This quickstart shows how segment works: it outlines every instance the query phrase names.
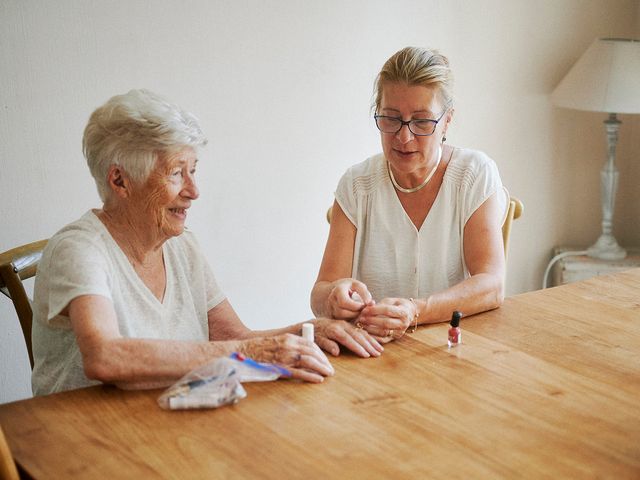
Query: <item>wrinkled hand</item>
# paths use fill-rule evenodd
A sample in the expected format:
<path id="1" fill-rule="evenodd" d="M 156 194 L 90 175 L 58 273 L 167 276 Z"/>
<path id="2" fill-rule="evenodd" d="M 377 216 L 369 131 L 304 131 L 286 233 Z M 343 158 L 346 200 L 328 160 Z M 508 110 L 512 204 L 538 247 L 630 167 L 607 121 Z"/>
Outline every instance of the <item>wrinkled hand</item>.
<path id="1" fill-rule="evenodd" d="M 334 375 L 334 369 L 326 356 L 316 344 L 296 335 L 287 333 L 271 337 L 265 337 L 247 340 L 242 342 L 240 349 L 245 356 L 261 362 L 273 363 L 284 367 L 291 372 L 293 378 L 315 383 L 321 383 L 326 376 Z"/>
<path id="2" fill-rule="evenodd" d="M 315 328 L 315 342 L 324 350 L 337 357 L 340 352 L 340 345 L 342 345 L 361 357 L 379 356 L 384 349 L 377 340 L 370 335 L 365 329 L 358 328 L 351 323 L 343 320 L 338 320 L 322 318 L 314 320 Z"/>
<path id="3" fill-rule="evenodd" d="M 415 304 L 408 299 L 400 298 L 385 298 L 375 305 L 367 306 L 363 309 L 355 325 L 360 325 L 368 332 L 382 343 L 386 343 L 392 340 L 402 337 L 407 329 L 412 323 L 417 312 Z"/>
<path id="4" fill-rule="evenodd" d="M 374 304 L 372 297 L 365 284 L 357 280 L 350 278 L 346 278 L 335 281 L 327 299 L 327 311 L 332 318 L 349 320 L 357 317 L 365 306 Z"/>

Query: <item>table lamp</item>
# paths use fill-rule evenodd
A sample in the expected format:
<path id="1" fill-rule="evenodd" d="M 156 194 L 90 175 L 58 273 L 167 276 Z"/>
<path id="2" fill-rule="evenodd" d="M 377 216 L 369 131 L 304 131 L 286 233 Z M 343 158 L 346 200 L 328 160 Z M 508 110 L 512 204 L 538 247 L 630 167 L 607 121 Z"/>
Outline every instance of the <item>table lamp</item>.
<path id="1" fill-rule="evenodd" d="M 551 99 L 554 104 L 566 108 L 609 113 L 609 117 L 604 122 L 606 128 L 608 147 L 607 159 L 601 172 L 602 233 L 594 245 L 588 248 L 587 253 L 590 257 L 607 260 L 616 260 L 626 257 L 626 251 L 620 247 L 612 233 L 614 208 L 618 177 L 618 172 L 615 166 L 616 147 L 620 122 L 617 118 L 618 113 L 640 114 L 640 40 L 613 38 L 601 38 L 595 40 L 553 91 Z"/>

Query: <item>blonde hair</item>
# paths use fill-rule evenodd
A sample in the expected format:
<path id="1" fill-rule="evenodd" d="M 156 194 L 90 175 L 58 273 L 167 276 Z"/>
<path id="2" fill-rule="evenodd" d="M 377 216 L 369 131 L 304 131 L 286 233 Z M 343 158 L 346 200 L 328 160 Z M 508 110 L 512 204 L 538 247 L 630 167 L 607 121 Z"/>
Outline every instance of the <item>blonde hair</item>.
<path id="1" fill-rule="evenodd" d="M 111 165 L 119 165 L 136 182 L 142 183 L 147 180 L 160 155 L 174 152 L 188 146 L 196 148 L 206 145 L 207 141 L 199 125 L 196 117 L 154 93 L 140 88 L 111 98 L 92 113 L 83 135 L 83 152 L 102 201 L 106 201 L 110 193 L 107 180 L 107 175 Z"/>
<path id="2" fill-rule="evenodd" d="M 443 106 L 450 106 L 453 101 L 453 77 L 447 57 L 434 50 L 416 47 L 405 47 L 390 57 L 383 66 L 374 83 L 374 91 L 375 99 L 372 107 L 376 112 L 380 108 L 384 85 L 391 83 L 399 83 L 411 86 L 435 86 Z"/>

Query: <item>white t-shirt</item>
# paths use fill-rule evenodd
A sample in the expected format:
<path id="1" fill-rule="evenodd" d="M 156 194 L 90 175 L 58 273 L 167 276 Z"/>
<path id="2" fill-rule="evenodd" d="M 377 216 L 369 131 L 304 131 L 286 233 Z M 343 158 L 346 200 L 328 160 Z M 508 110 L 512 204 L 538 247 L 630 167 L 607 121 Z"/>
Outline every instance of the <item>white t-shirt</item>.
<path id="1" fill-rule="evenodd" d="M 208 341 L 207 312 L 224 300 L 225 296 L 218 286 L 211 270 L 192 233 L 187 231 L 166 241 L 162 246 L 167 280 L 164 298 L 162 304 L 142 281 L 125 255 L 103 224 L 93 212 L 89 211 L 78 220 L 66 226 L 50 239 L 39 264 L 34 290 L 33 344 L 34 364 L 32 386 L 35 395 L 45 394 L 87 386 L 99 383 L 88 379 L 84 374 L 81 355 L 68 317 L 59 314 L 76 297 L 89 294 L 100 295 L 110 299 L 116 312 L 120 334 L 125 337 L 138 338 Z"/>
<path id="2" fill-rule="evenodd" d="M 390 180 L 384 155 L 378 154 L 348 169 L 339 182 L 335 196 L 338 203 L 357 230 L 354 249 L 352 276 L 366 284 L 375 301 L 390 297 L 412 298 L 425 298 L 430 294 L 455 285 L 470 275 L 464 262 L 463 241 L 464 226 L 474 212 L 494 193 L 503 190 L 496 164 L 484 153 L 472 150 L 455 148 L 446 170 L 440 190 L 419 232 L 405 211 Z M 506 193 L 499 195 L 501 207 L 506 213 L 508 202 Z"/>

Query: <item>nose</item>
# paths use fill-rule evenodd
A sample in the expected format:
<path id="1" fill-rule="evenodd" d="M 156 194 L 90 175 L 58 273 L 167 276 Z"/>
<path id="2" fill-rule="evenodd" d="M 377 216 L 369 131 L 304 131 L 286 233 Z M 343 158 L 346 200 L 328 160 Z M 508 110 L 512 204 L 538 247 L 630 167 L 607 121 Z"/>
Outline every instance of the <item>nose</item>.
<path id="1" fill-rule="evenodd" d="M 405 123 L 396 134 L 396 136 L 401 143 L 405 144 L 409 142 L 415 138 L 414 134 L 410 131 L 409 126 Z"/>
<path id="2" fill-rule="evenodd" d="M 188 174 L 185 178 L 184 185 L 182 191 L 182 195 L 192 200 L 196 200 L 199 196 L 199 190 L 197 186 L 195 178 L 192 174 Z"/>

